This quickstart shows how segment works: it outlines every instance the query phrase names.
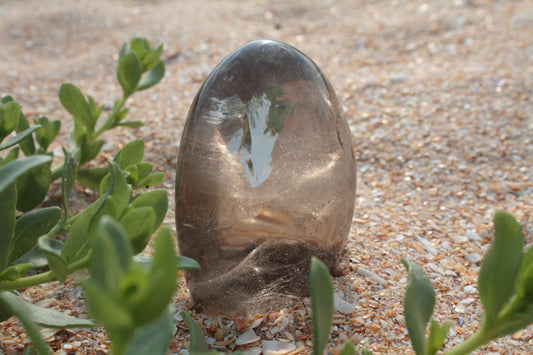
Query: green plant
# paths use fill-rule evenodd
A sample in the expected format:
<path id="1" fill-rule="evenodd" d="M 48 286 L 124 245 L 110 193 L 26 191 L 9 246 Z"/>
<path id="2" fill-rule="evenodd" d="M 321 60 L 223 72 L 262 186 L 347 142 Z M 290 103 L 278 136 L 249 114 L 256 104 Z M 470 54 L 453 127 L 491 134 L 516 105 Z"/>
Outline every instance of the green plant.
<path id="1" fill-rule="evenodd" d="M 86 291 L 89 309 L 94 319 L 105 327 L 112 342 L 112 353 L 118 355 L 126 354 L 165 353 L 173 330 L 170 302 L 176 286 L 176 271 L 180 269 L 196 269 L 200 266 L 193 260 L 175 256 L 171 232 L 163 227 L 156 235 L 154 258 L 138 256 L 161 225 L 167 210 L 168 200 L 166 190 L 135 191 L 163 183 L 163 173 L 152 173 L 153 165 L 143 161 L 144 143 L 139 139 L 127 143 L 105 167 L 84 168 L 84 164 L 94 159 L 105 142 L 101 137 L 104 132 L 119 126 L 134 128 L 142 125 L 141 121 L 124 121 L 130 109 L 123 107 L 133 92 L 144 90 L 158 83 L 164 77 L 165 67 L 161 59 L 162 45 L 152 49 L 146 39 L 136 38 L 120 49 L 117 76 L 123 93 L 103 122 L 98 122 L 104 106 L 97 106 L 92 96 L 85 97 L 77 87 L 71 84 L 62 84 L 59 94 L 60 102 L 72 116 L 74 124 L 69 136 L 69 149 L 63 147 L 64 161 L 52 168 L 53 156 L 48 150 L 60 131 L 60 121 L 50 121 L 45 115 L 35 119 L 33 127 L 10 95 L 0 99 L 0 151 L 5 151 L 0 158 L 0 322 L 15 315 L 25 328 L 38 354 L 50 354 L 49 346 L 40 336 L 38 326 L 60 328 L 96 326 L 91 319 L 80 319 L 25 302 L 16 290 L 52 281 L 64 282 L 68 275 L 85 268 L 89 269 L 91 278 L 76 278 Z M 478 288 L 485 315 L 479 330 L 456 348 L 449 350 L 448 355 L 466 354 L 497 338 L 513 333 L 533 323 L 533 248 L 523 251 L 523 235 L 519 224 L 510 214 L 500 211 L 494 216 L 495 238 L 482 263 L 478 281 Z M 414 350 L 419 355 L 435 355 L 444 345 L 450 322 L 440 325 L 431 317 L 435 306 L 435 292 L 427 275 L 417 264 L 401 259 L 409 274 L 404 303 L 406 324 Z M 313 354 L 323 354 L 330 336 L 333 314 L 333 286 L 327 267 L 314 257 L 311 262 L 310 283 L 312 304 L 313 340 Z M 90 187 L 99 189 L 100 197 L 84 210 L 72 216 L 69 207 L 69 197 L 76 180 Z M 187 312 L 181 312 L 191 332 L 191 354 L 217 354 L 210 350 L 200 329 Z M 47 194 L 52 182 L 61 178 L 62 207 L 38 207 Z M 356 347 L 348 341 L 340 355 L 356 355 Z M 371 353 L 363 346 L 359 353 L 366 355 Z M 21 151 L 26 158 L 18 159 Z"/>
<path id="2" fill-rule="evenodd" d="M 155 239 L 155 253 L 149 270 L 144 270 L 139 264 L 135 263 L 133 258 L 134 252 L 126 232 L 118 221 L 108 216 L 104 216 L 100 221 L 93 237 L 93 255 L 90 265 L 91 278 L 79 281 L 87 292 L 89 309 L 94 318 L 104 325 L 112 342 L 112 354 L 124 354 L 130 341 L 134 337 L 136 330 L 154 321 L 158 324 L 158 332 L 165 334 L 163 341 L 157 344 L 161 348 L 157 352 L 152 341 L 152 351 L 156 353 L 164 353 L 167 349 L 172 329 L 172 319 L 168 306 L 176 287 L 176 269 L 175 253 L 171 234 L 168 229 L 161 229 Z M 150 342 L 151 334 L 142 334 L 143 337 L 150 336 L 140 343 Z M 138 349 L 133 346 L 132 351 Z"/>
<path id="3" fill-rule="evenodd" d="M 481 301 L 485 310 L 485 317 L 478 331 L 461 344 L 447 352 L 448 355 L 467 354 L 497 338 L 513 333 L 533 323 L 533 247 L 523 252 L 523 237 L 521 227 L 514 217 L 506 212 L 498 211 L 494 217 L 495 238 L 485 256 L 482 263 L 478 281 L 478 285 Z M 402 262 L 408 270 L 408 284 L 404 299 L 404 313 L 411 342 L 417 355 L 434 355 L 443 347 L 451 321 L 440 325 L 431 317 L 435 303 L 435 292 L 427 274 L 416 264 L 402 258 Z M 311 289 L 313 301 L 314 347 L 313 354 L 322 354 L 331 327 L 332 307 L 331 299 L 333 292 L 326 266 L 313 259 L 316 271 L 311 270 Z M 355 350 L 351 350 L 352 346 L 348 342 L 341 354 L 355 354 Z M 362 348 L 361 354 L 370 354 L 369 350 Z M 426 338 L 426 330 L 430 319 L 429 333 Z"/>
<path id="4" fill-rule="evenodd" d="M 448 351 L 448 355 L 456 355 L 467 354 L 497 338 L 513 333 L 533 323 L 533 247 L 523 252 L 523 237 L 520 225 L 513 216 L 500 210 L 494 216 L 495 238 L 483 260 L 478 281 L 480 296 L 486 315 L 478 331 L 455 348 Z M 417 355 L 434 355 L 443 347 L 451 321 L 440 325 L 431 317 L 435 303 L 435 292 L 427 274 L 417 265 L 402 258 L 402 262 L 408 270 L 408 283 L 404 300 L 404 311 L 408 332 L 414 349 Z M 316 258 L 312 258 L 310 276 L 312 307 L 313 337 L 313 355 L 323 354 L 331 332 L 333 313 L 333 292 L 332 281 L 327 266 Z M 190 349 L 192 354 L 208 354 L 208 348 L 203 335 L 188 313 L 181 312 L 191 331 L 191 345 Z M 347 341 L 340 355 L 356 355 L 356 349 L 354 345 Z M 362 346 L 360 353 L 364 355 L 371 354 L 369 350 Z M 426 338 L 426 328 L 430 320 L 429 334 Z"/>
<path id="5" fill-rule="evenodd" d="M 467 354 L 497 338 L 513 333 L 533 323 L 533 248 L 523 251 L 523 236 L 519 223 L 508 213 L 499 210 L 494 216 L 495 238 L 483 260 L 478 281 L 480 297 L 485 310 L 485 317 L 478 331 L 464 342 L 446 353 L 451 355 Z M 408 271 L 408 283 L 404 300 L 404 311 L 408 332 L 414 349 L 417 355 L 434 355 L 443 347 L 451 321 L 440 325 L 431 317 L 435 303 L 435 292 L 427 274 L 417 265 L 405 259 L 401 259 Z M 330 279 L 326 266 L 313 259 L 316 271 L 311 270 L 311 289 L 313 301 L 314 347 L 313 354 L 322 354 L 331 327 L 332 307 L 331 299 L 333 292 Z M 356 354 L 348 342 L 341 354 Z M 362 349 L 361 354 L 371 354 L 367 349 Z M 426 338 L 427 325 L 430 320 L 429 334 Z"/>
<path id="6" fill-rule="evenodd" d="M 126 100 L 135 92 L 149 88 L 161 80 L 165 70 L 164 63 L 160 58 L 163 47 L 151 48 L 146 39 L 136 38 L 120 50 L 117 77 L 122 89 L 122 97 L 115 102 L 112 110 L 100 125 L 99 118 L 103 110 L 89 95 L 86 99 L 79 89 L 71 84 L 62 84 L 59 94 L 60 102 L 72 116 L 74 124 L 69 137 L 69 149 L 63 147 L 64 161 L 52 167 L 53 156 L 47 150 L 59 133 L 60 123 L 41 116 L 30 126 L 28 120 L 12 97 L 6 95 L 0 102 L 0 150 L 5 151 L 0 159 L 0 322 L 14 315 L 19 318 L 31 338 L 36 351 L 41 354 L 49 353 L 48 345 L 40 338 L 37 326 L 65 328 L 95 326 L 92 320 L 75 318 L 25 302 L 16 290 L 52 281 L 64 282 L 69 274 L 89 267 L 92 277 L 87 280 L 79 279 L 87 292 L 91 314 L 107 329 L 115 354 L 135 354 L 147 346 L 164 354 L 168 345 L 172 323 L 167 308 L 176 286 L 176 268 L 197 268 L 199 264 L 185 257 L 176 258 L 170 231 L 163 229 L 156 236 L 154 258 L 135 256 L 143 250 L 164 219 L 168 204 L 167 190 L 158 189 L 142 192 L 136 190 L 161 184 L 164 180 L 164 173 L 152 173 L 153 165 L 143 161 L 144 143 L 141 139 L 133 140 L 122 147 L 106 167 L 86 168 L 82 166 L 96 157 L 104 143 L 102 133 L 116 127 L 140 127 L 140 121 L 124 121 L 129 109 L 124 107 Z M 100 198 L 74 216 L 70 211 L 68 199 L 76 180 L 100 191 Z M 62 207 L 39 207 L 54 180 L 61 178 Z M 27 157 L 18 159 L 20 151 Z"/>
<path id="7" fill-rule="evenodd" d="M 484 345 L 497 338 L 511 334 L 533 323 L 533 248 L 523 251 L 524 240 L 520 225 L 513 216 L 504 211 L 500 211 L 495 214 L 494 219 L 495 238 L 485 256 L 482 263 L 478 279 L 478 287 L 480 299 L 484 308 L 485 316 L 479 329 L 462 343 L 446 353 L 455 355 L 466 354 Z M 450 323 L 439 326 L 432 319 L 428 338 L 425 337 L 426 325 L 432 314 L 435 301 L 435 293 L 427 275 L 417 266 L 404 259 L 402 261 L 409 271 L 409 281 L 405 301 L 405 313 L 408 330 L 414 348 L 417 354 L 433 355 L 441 348 L 446 336 Z"/>

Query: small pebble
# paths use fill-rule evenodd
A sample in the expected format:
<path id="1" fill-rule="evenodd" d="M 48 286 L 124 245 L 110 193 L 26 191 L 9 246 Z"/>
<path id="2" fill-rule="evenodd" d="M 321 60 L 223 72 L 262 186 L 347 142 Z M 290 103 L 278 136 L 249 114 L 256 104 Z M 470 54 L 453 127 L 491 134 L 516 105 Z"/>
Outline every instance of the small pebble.
<path id="1" fill-rule="evenodd" d="M 443 241 L 440 245 L 440 249 L 444 251 L 448 251 L 451 250 L 450 243 L 447 241 Z"/>
<path id="2" fill-rule="evenodd" d="M 219 328 L 215 333 L 215 336 L 216 340 L 220 342 L 221 341 L 224 339 L 224 334 L 223 330 Z"/>
<path id="3" fill-rule="evenodd" d="M 183 321 L 183 317 L 181 315 L 179 311 L 177 311 L 173 316 L 174 320 L 179 322 L 182 321 Z"/>
<path id="4" fill-rule="evenodd" d="M 396 74 L 391 76 L 391 81 L 393 84 L 397 84 L 402 83 L 405 81 L 406 77 L 404 74 Z"/>
<path id="5" fill-rule="evenodd" d="M 387 281 L 372 271 L 366 269 L 362 267 L 358 267 L 356 272 L 360 275 L 365 277 L 378 284 L 385 285 L 387 284 Z"/>
<path id="6" fill-rule="evenodd" d="M 236 345 L 243 345 L 253 343 L 261 339 L 260 338 L 260 337 L 256 335 L 254 331 L 250 329 L 238 336 L 235 342 Z"/>
<path id="7" fill-rule="evenodd" d="M 415 232 L 413 232 L 413 235 L 418 242 L 423 246 L 425 250 L 434 255 L 437 254 L 437 250 L 436 248 L 432 246 L 431 242 L 424 238 L 420 236 Z"/>
<path id="8" fill-rule="evenodd" d="M 355 333 L 350 337 L 350 341 L 355 345 L 358 345 L 361 341 L 362 340 L 361 336 L 357 333 Z"/>
<path id="9" fill-rule="evenodd" d="M 483 239 L 473 230 L 467 230 L 465 234 L 465 237 L 470 240 L 473 241 L 479 241 Z"/>
<path id="10" fill-rule="evenodd" d="M 474 294 L 478 291 L 477 290 L 474 286 L 470 285 L 466 285 L 463 290 L 466 294 Z"/>
<path id="11" fill-rule="evenodd" d="M 455 307 L 455 312 L 460 313 L 464 313 L 466 312 L 465 308 L 461 305 L 459 305 Z"/>
<path id="12" fill-rule="evenodd" d="M 266 355 L 277 355 L 286 354 L 291 351 L 292 351 L 297 347 L 292 343 L 284 343 L 279 341 L 271 340 L 273 341 L 266 340 L 262 342 L 262 346 L 263 354 Z"/>
<path id="13" fill-rule="evenodd" d="M 465 236 L 455 236 L 457 237 L 452 237 L 452 238 L 455 244 L 456 243 L 465 243 L 469 241 L 467 237 Z"/>
<path id="14" fill-rule="evenodd" d="M 250 329 L 254 329 L 258 327 L 262 322 L 263 321 L 263 317 L 256 319 L 252 322 L 250 323 L 249 327 Z"/>
<path id="15" fill-rule="evenodd" d="M 461 304 L 463 304 L 467 305 L 473 303 L 475 300 L 475 298 L 470 297 L 460 301 Z"/>
<path id="16" fill-rule="evenodd" d="M 355 310 L 355 305 L 352 304 L 346 301 L 336 294 L 334 296 L 334 309 L 343 314 L 350 314 L 354 312 Z"/>
<path id="17" fill-rule="evenodd" d="M 480 262 L 482 258 L 480 254 L 476 253 L 470 253 L 465 256 L 465 259 L 472 264 L 476 264 Z"/>

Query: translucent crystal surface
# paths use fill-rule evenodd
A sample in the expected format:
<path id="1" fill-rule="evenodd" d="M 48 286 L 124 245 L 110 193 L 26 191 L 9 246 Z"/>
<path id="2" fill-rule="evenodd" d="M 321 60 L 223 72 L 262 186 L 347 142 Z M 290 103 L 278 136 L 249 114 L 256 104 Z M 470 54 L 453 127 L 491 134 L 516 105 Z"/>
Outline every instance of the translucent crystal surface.
<path id="1" fill-rule="evenodd" d="M 176 223 L 181 254 L 196 259 L 203 270 L 186 273 L 193 299 L 212 312 L 241 313 L 264 311 L 283 306 L 295 297 L 309 294 L 308 275 L 311 255 L 319 256 L 333 270 L 339 261 L 351 223 L 355 199 L 356 171 L 350 131 L 335 93 L 322 72 L 308 57 L 285 43 L 267 40 L 257 40 L 249 43 L 231 53 L 211 73 L 198 92 L 190 109 L 180 145 L 176 178 Z"/>

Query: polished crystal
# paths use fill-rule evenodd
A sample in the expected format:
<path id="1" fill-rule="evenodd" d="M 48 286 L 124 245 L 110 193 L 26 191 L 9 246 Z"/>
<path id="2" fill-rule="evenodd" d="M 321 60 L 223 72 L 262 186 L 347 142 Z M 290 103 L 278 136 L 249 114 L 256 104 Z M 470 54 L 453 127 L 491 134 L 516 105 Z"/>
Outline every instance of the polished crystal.
<path id="1" fill-rule="evenodd" d="M 202 270 L 187 272 L 187 280 L 194 300 L 212 313 L 245 313 L 265 311 L 285 306 L 294 299 L 309 294 L 308 278 L 311 255 L 319 257 L 333 270 L 338 266 L 352 219 L 355 198 L 356 170 L 351 135 L 340 104 L 330 84 L 316 64 L 296 49 L 282 42 L 257 39 L 230 53 L 210 74 L 198 92 L 191 106 L 181 140 L 176 177 L 176 222 L 180 253 L 199 261 Z"/>

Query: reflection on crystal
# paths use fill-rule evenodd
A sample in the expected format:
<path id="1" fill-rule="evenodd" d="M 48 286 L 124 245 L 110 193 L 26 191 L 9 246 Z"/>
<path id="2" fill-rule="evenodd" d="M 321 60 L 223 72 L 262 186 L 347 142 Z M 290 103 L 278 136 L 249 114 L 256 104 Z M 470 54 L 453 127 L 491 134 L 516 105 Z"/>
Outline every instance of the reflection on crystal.
<path id="1" fill-rule="evenodd" d="M 234 51 L 215 68 L 199 91 L 190 109 L 180 145 L 176 178 L 176 220 L 180 253 L 198 260 L 203 270 L 186 273 L 193 299 L 215 312 L 232 313 L 262 311 L 286 305 L 292 298 L 309 293 L 307 282 L 311 255 L 319 256 L 334 270 L 342 253 L 352 217 L 355 194 L 355 161 L 349 129 L 335 94 L 323 74 L 311 60 L 292 47 L 281 42 L 263 40 L 252 42 Z"/>
<path id="2" fill-rule="evenodd" d="M 287 99 L 283 100 L 284 91 L 279 86 L 272 89 L 258 97 L 253 97 L 249 102 L 243 103 L 237 95 L 227 99 L 211 98 L 210 111 L 206 112 L 207 122 L 214 124 L 220 124 L 228 120 L 237 120 L 241 122 L 241 126 L 227 142 L 227 150 L 234 154 L 238 152 L 241 156 L 241 160 L 249 183 L 253 187 L 258 187 L 267 179 L 271 171 L 270 165 L 272 158 L 271 153 L 277 138 L 283 127 L 286 116 L 291 115 L 294 109 Z"/>

